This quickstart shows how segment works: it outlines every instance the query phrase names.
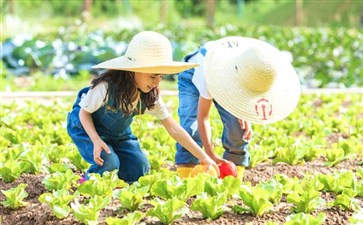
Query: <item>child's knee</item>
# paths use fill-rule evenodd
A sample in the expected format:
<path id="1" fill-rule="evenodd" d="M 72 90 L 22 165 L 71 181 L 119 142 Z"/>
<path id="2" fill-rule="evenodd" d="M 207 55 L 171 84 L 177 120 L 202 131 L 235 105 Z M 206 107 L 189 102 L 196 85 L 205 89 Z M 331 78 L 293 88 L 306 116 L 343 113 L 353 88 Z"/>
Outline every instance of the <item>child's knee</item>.
<path id="1" fill-rule="evenodd" d="M 118 156 L 113 152 L 110 153 L 112 154 L 109 154 L 104 151 L 101 153 L 101 157 L 104 161 L 102 166 L 104 171 L 109 171 L 118 170 L 120 166 L 120 162 Z"/>
<path id="2" fill-rule="evenodd" d="M 106 161 L 104 162 L 102 168 L 103 166 L 104 171 L 109 171 L 118 170 L 120 166 L 120 162 L 117 160 L 118 161 L 114 160 L 108 160 L 110 161 Z"/>

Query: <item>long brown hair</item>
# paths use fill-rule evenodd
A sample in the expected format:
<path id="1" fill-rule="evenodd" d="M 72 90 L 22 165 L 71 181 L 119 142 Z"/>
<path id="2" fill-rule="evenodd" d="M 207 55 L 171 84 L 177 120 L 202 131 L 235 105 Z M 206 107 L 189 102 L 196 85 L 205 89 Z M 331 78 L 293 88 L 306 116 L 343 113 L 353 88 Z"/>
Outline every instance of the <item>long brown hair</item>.
<path id="1" fill-rule="evenodd" d="M 96 87 L 99 83 L 104 82 L 108 82 L 108 87 L 106 96 L 113 99 L 115 109 L 116 108 L 121 108 L 122 112 L 128 115 L 132 113 L 133 109 L 132 104 L 132 98 L 139 90 L 137 89 L 134 77 L 134 72 L 119 70 L 107 70 L 107 71 L 99 76 L 99 77 L 92 80 L 92 88 Z M 155 106 L 155 102 L 159 99 L 159 90 L 157 86 L 147 93 L 144 93 L 145 97 L 144 99 L 147 109 L 151 109 Z"/>

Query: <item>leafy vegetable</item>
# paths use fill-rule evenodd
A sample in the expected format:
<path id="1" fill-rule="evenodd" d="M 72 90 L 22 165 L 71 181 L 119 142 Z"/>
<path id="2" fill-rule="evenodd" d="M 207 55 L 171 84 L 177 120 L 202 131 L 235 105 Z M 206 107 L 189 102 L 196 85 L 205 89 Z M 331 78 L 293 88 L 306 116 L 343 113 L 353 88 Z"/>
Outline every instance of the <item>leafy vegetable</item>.
<path id="1" fill-rule="evenodd" d="M 45 203 L 49 204 L 53 212 L 57 218 L 61 219 L 67 217 L 69 213 L 71 210 L 68 204 L 73 200 L 80 194 L 77 192 L 73 195 L 69 194 L 68 190 L 61 189 L 61 190 L 54 191 L 53 193 L 45 193 L 39 196 L 38 200 L 43 203 Z"/>
<path id="2" fill-rule="evenodd" d="M 143 215 L 143 213 L 139 211 L 136 211 L 132 213 L 129 213 L 121 219 L 119 218 L 111 217 L 107 217 L 106 219 L 106 223 L 109 225 L 132 225 L 136 224 L 142 219 Z"/>
<path id="3" fill-rule="evenodd" d="M 160 201 L 157 202 L 153 202 L 154 206 L 154 208 L 148 210 L 146 214 L 148 216 L 152 216 L 156 217 L 164 224 L 170 224 L 177 219 L 180 218 L 188 212 L 188 210 L 185 206 L 185 203 L 177 199 L 173 198 L 164 202 Z"/>
<path id="4" fill-rule="evenodd" d="M 18 209 L 16 208 L 27 206 L 29 203 L 22 200 L 28 196 L 28 194 L 25 190 L 26 184 L 19 184 L 16 188 L 12 188 L 6 191 L 2 190 L 0 191 L 6 196 L 6 200 L 1 202 L 1 204 L 5 206 L 13 209 Z"/>
<path id="5" fill-rule="evenodd" d="M 269 200 L 269 195 L 268 191 L 262 188 L 258 187 L 251 187 L 247 185 L 243 184 L 242 186 L 241 184 L 239 195 L 243 202 L 248 208 L 245 208 L 239 205 L 234 205 L 232 209 L 238 213 L 246 212 L 244 211 L 251 212 L 258 216 L 262 215 L 273 207 L 273 205 Z"/>
<path id="6" fill-rule="evenodd" d="M 76 198 L 74 202 L 71 203 L 71 208 L 74 215 L 77 220 L 84 223 L 88 225 L 94 225 L 98 224 L 98 221 L 99 211 L 108 205 L 111 200 L 111 197 L 107 196 L 108 197 L 93 196 L 95 197 L 92 197 L 87 205 L 81 204 L 79 202 L 77 198 Z"/>
<path id="7" fill-rule="evenodd" d="M 197 196 L 196 200 L 193 201 L 191 208 L 193 210 L 200 211 L 202 214 L 204 218 L 208 218 L 214 220 L 220 217 L 227 208 L 225 205 L 227 198 L 225 194 L 221 193 L 219 195 L 213 196 L 209 196 L 204 192 Z"/>

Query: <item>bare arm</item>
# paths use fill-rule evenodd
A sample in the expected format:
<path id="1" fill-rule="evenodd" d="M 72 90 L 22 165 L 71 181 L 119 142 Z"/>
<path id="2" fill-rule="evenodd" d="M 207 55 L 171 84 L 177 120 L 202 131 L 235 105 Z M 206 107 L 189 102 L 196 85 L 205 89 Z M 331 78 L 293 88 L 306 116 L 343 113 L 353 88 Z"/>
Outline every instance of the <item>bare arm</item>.
<path id="1" fill-rule="evenodd" d="M 170 117 L 161 121 L 164 126 L 171 137 L 177 141 L 180 144 L 187 149 L 197 158 L 198 158 L 201 163 L 201 164 L 205 164 L 209 166 L 213 166 L 217 167 L 216 163 L 203 151 L 200 147 L 191 137 L 175 120 Z"/>
<path id="2" fill-rule="evenodd" d="M 94 145 L 94 160 L 98 165 L 102 166 L 104 161 L 103 160 L 100 156 L 100 155 L 103 149 L 104 150 L 109 154 L 111 153 L 106 143 L 101 139 L 96 130 L 93 121 L 92 117 L 90 113 L 82 109 L 81 109 L 79 113 L 80 120 L 82 124 L 83 127 L 90 138 Z"/>
<path id="3" fill-rule="evenodd" d="M 250 141 L 253 136 L 253 132 L 252 128 L 251 123 L 248 122 L 244 120 L 240 119 L 238 119 L 238 121 L 242 130 L 243 129 L 245 130 L 244 135 L 243 137 L 245 141 Z"/>
<path id="4" fill-rule="evenodd" d="M 216 155 L 214 151 L 214 147 L 212 141 L 211 125 L 210 124 L 209 115 L 213 100 L 206 99 L 202 97 L 199 98 L 198 109 L 197 119 L 198 125 L 198 129 L 202 142 L 207 154 L 218 164 L 222 163 L 223 162 L 228 162 L 217 155 Z"/>

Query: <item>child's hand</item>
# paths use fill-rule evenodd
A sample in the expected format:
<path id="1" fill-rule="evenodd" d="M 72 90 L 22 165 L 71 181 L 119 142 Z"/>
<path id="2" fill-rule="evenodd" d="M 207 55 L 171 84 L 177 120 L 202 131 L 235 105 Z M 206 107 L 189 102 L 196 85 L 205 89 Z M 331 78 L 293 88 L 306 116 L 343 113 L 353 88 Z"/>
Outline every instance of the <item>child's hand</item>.
<path id="1" fill-rule="evenodd" d="M 250 140 L 253 136 L 253 132 L 252 128 L 251 123 L 248 122 L 244 120 L 240 119 L 238 119 L 238 121 L 242 130 L 245 130 L 243 137 L 244 140 L 246 141 L 250 141 Z"/>
<path id="2" fill-rule="evenodd" d="M 217 155 L 213 154 L 211 157 L 212 160 L 218 165 L 222 164 L 223 163 L 229 163 L 229 161 L 222 158 Z"/>
<path id="3" fill-rule="evenodd" d="M 104 160 L 101 157 L 101 153 L 103 149 L 104 151 L 105 149 L 106 153 L 110 154 L 111 152 L 108 147 L 106 143 L 101 139 L 100 139 L 94 142 L 94 159 L 95 163 L 99 165 L 99 166 L 103 166 L 103 164 Z"/>
<path id="4" fill-rule="evenodd" d="M 220 175 L 218 166 L 215 161 L 214 161 L 210 158 L 209 157 L 201 160 L 200 159 L 200 164 L 207 166 L 207 171 L 209 171 L 210 167 L 215 167 L 213 168 L 217 171 L 218 175 L 219 178 Z"/>

